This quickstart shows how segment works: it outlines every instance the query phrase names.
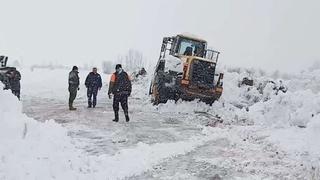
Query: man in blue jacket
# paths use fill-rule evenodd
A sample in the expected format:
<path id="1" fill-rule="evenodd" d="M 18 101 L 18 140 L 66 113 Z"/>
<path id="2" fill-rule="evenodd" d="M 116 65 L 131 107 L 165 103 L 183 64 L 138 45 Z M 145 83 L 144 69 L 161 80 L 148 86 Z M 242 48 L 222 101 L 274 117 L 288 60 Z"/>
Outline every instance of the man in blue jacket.
<path id="1" fill-rule="evenodd" d="M 98 91 L 101 89 L 102 85 L 102 80 L 100 74 L 97 73 L 97 69 L 95 66 L 92 71 L 88 75 L 85 82 L 85 86 L 87 87 L 88 107 L 89 108 L 93 107 L 94 108 L 95 108 L 97 101 L 96 96 L 97 98 Z M 92 99 L 92 95 L 93 97 L 93 102 Z"/>

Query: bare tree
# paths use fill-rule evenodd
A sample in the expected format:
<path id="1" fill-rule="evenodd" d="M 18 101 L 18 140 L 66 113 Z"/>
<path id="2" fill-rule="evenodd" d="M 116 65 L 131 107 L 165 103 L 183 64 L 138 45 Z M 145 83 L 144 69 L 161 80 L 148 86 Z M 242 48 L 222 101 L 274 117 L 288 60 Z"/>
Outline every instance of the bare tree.
<path id="1" fill-rule="evenodd" d="M 130 49 L 126 54 L 125 56 L 118 56 L 118 58 L 116 64 L 122 64 L 126 69 L 130 71 L 134 71 L 139 69 L 145 66 L 146 62 L 146 61 L 142 53 L 139 51 L 132 49 Z"/>
<path id="2" fill-rule="evenodd" d="M 110 61 L 103 61 L 102 66 L 103 70 L 102 68 L 104 74 L 111 74 L 113 72 L 114 68 L 114 63 L 113 63 Z"/>

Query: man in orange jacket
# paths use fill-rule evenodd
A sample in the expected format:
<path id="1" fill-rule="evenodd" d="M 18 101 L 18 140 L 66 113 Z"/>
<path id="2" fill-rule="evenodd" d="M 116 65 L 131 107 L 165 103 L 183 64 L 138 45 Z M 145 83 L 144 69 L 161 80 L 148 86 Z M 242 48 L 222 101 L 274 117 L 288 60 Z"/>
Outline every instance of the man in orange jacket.
<path id="1" fill-rule="evenodd" d="M 129 122 L 128 105 L 128 98 L 131 94 L 132 88 L 132 86 L 130 78 L 127 73 L 123 70 L 121 64 L 117 64 L 116 67 L 116 72 L 112 74 L 110 81 L 108 94 L 110 99 L 111 99 L 111 94 L 113 94 L 114 95 L 113 100 L 113 108 L 115 116 L 114 122 L 118 122 L 119 120 L 119 103 L 120 103 L 125 115 L 126 121 L 127 122 Z"/>

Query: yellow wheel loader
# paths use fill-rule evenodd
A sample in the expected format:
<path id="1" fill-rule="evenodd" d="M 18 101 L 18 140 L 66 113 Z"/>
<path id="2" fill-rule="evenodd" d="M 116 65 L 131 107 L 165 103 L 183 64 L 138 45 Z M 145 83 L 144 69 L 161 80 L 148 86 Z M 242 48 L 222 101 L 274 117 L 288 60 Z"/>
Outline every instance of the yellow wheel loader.
<path id="1" fill-rule="evenodd" d="M 152 101 L 154 105 L 161 103 L 165 103 L 169 100 L 190 100 L 199 99 L 204 102 L 211 105 L 216 100 L 220 98 L 223 90 L 223 73 L 216 74 L 216 67 L 220 52 L 213 50 L 207 49 L 207 43 L 205 40 L 189 35 L 182 34 L 172 37 L 164 37 L 161 48 L 159 59 L 155 68 L 154 75 L 150 87 L 149 93 L 152 97 Z"/>

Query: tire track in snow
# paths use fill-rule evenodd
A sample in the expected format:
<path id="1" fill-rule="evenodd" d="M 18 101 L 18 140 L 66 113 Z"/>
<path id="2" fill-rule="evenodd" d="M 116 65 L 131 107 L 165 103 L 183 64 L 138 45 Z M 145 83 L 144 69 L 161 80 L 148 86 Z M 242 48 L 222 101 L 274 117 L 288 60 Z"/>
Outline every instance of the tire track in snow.
<path id="1" fill-rule="evenodd" d="M 131 176 L 138 175 L 142 173 L 152 169 L 153 166 L 158 164 L 169 159 L 180 155 L 184 155 L 193 151 L 198 147 L 204 145 L 210 140 L 209 136 L 204 135 L 200 136 L 194 137 L 186 141 L 182 141 L 169 143 L 159 143 L 150 145 L 143 143 L 138 143 L 135 148 L 127 149 L 123 149 L 119 151 L 116 155 L 112 156 L 99 156 L 97 163 L 103 167 L 105 167 L 102 172 L 101 167 L 96 167 L 98 168 L 93 170 L 98 173 L 91 174 L 91 177 L 98 179 L 103 175 L 107 174 L 109 179 L 118 179 L 127 178 Z"/>

